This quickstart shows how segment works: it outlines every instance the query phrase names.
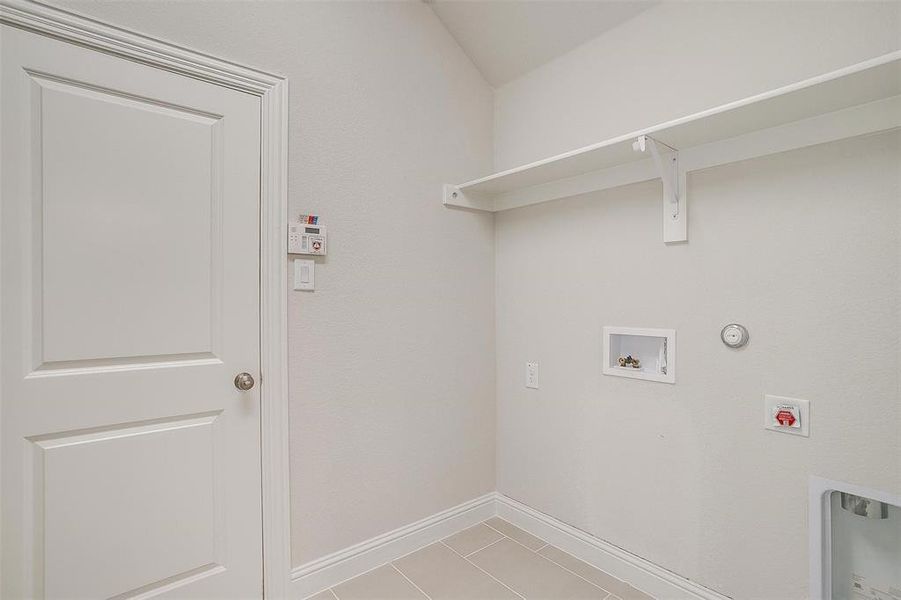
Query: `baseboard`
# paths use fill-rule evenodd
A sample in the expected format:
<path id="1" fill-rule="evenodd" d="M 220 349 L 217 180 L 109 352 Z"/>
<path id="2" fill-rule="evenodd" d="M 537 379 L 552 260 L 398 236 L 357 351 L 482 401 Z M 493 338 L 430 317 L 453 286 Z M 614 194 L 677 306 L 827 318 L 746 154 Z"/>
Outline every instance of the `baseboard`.
<path id="1" fill-rule="evenodd" d="M 496 493 L 492 492 L 408 525 L 292 569 L 290 593 L 291 598 L 302 599 L 389 562 L 492 517 L 496 514 Z"/>
<path id="2" fill-rule="evenodd" d="M 291 574 L 290 598 L 303 599 L 394 560 L 496 515 L 584 561 L 628 583 L 660 600 L 729 600 L 728 597 L 682 577 L 623 549 L 604 541 L 504 495 L 492 492 L 403 527 L 294 568 Z"/>
<path id="3" fill-rule="evenodd" d="M 622 580 L 660 600 L 729 600 L 728 597 L 678 575 L 612 544 L 604 541 L 517 501 L 498 493 L 496 499 L 498 516 L 582 560 Z"/>

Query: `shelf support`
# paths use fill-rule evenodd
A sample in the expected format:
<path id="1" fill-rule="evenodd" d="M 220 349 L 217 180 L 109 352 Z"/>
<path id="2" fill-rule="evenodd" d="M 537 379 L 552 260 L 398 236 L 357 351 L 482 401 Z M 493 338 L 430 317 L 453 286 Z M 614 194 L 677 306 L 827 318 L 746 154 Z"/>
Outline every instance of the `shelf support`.
<path id="1" fill-rule="evenodd" d="M 664 243 L 687 241 L 686 179 L 685 172 L 679 169 L 679 151 L 647 135 L 641 135 L 633 144 L 633 150 L 641 152 L 649 151 L 663 185 L 663 229 Z"/>
<path id="2" fill-rule="evenodd" d="M 443 203 L 445 206 L 483 211 L 494 212 L 494 200 L 490 198 L 486 199 L 476 194 L 468 194 L 463 192 L 459 187 L 446 183 L 443 187 Z"/>

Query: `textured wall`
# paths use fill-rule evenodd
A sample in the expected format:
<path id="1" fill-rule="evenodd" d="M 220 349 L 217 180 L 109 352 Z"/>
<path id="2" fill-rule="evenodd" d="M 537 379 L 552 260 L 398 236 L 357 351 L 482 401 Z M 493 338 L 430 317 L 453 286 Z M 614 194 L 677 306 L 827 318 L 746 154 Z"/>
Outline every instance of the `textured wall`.
<path id="1" fill-rule="evenodd" d="M 737 598 L 784 599 L 805 597 L 807 590 L 807 482 L 810 474 L 901 492 L 901 408 L 899 402 L 901 291 L 899 135 L 889 132 L 696 172 L 689 177 L 689 243 L 667 246 L 660 239 L 660 182 L 650 182 L 497 214 L 498 490 L 674 571 Z M 496 102 L 496 166 L 505 167 L 551 154 L 869 58 L 899 47 L 899 4 L 813 3 L 665 3 L 499 90 Z M 601 376 L 601 329 L 604 324 L 677 329 L 678 368 L 676 386 Z M 764 392 L 811 400 L 811 438 L 805 439 L 764 431 L 761 425 Z M 733 320 L 749 326 L 752 344 L 739 352 L 727 349 L 719 340 L 719 328 Z M 541 390 L 525 390 L 523 375 L 526 360 L 541 361 Z"/>
<path id="2" fill-rule="evenodd" d="M 497 214 L 498 490 L 676 572 L 736 598 L 784 599 L 805 597 L 807 589 L 807 487 L 810 474 L 901 493 L 901 407 L 899 403 L 899 330 L 901 319 L 899 222 L 901 135 L 889 132 L 697 172 L 690 180 L 689 244 L 668 246 L 661 243 L 659 183 L 650 182 Z M 601 376 L 601 329 L 605 325 L 675 328 L 678 362 L 675 385 Z M 764 393 L 810 399 L 811 437 L 799 438 L 762 429 Z M 751 343 L 739 352 L 726 348 L 719 339 L 720 327 L 735 320 L 750 329 Z M 524 389 L 524 362 L 540 360 L 541 390 Z"/>
<path id="3" fill-rule="evenodd" d="M 284 74 L 291 79 L 290 213 L 319 212 L 330 226 L 330 256 L 319 266 L 315 294 L 291 293 L 293 563 L 300 564 L 488 491 L 494 486 L 496 384 L 499 490 L 736 598 L 799 598 L 806 593 L 806 477 L 813 474 L 901 491 L 901 413 L 899 409 L 899 135 L 857 139 L 712 169 L 691 176 L 690 243 L 668 247 L 660 243 L 659 184 L 652 182 L 501 214 L 496 218 L 441 207 L 436 197 L 441 182 L 471 179 L 491 170 L 492 91 L 422 3 L 89 2 L 70 0 L 64 5 L 213 54 Z M 664 3 L 497 91 L 494 109 L 496 166 L 510 166 L 869 58 L 899 47 L 899 3 L 673 3 Z M 679 371 L 676 387 L 600 376 L 600 328 L 604 323 L 678 329 Z M 814 423 L 808 440 L 766 432 L 759 426 L 763 392 L 810 398 Z M 744 352 L 728 352 L 718 340 L 719 326 L 733 319 L 750 326 L 753 342 Z M 525 393 L 522 379 L 525 360 L 541 360 L 541 391 Z M 850 420 L 848 408 L 864 409 Z"/>
<path id="4" fill-rule="evenodd" d="M 426 5 L 419 2 L 65 2 L 80 12 L 227 59 L 286 75 L 291 84 L 289 192 L 291 218 L 302 212 L 320 213 L 329 227 L 329 255 L 318 264 L 315 293 L 290 292 L 292 549 L 294 564 L 300 564 L 419 519 L 494 489 L 494 236 L 492 216 L 444 209 L 440 201 L 441 183 L 476 177 L 491 169 L 492 91 Z"/>
<path id="5" fill-rule="evenodd" d="M 839 2 L 782 0 L 777 2 L 668 1 L 654 7 L 576 49 L 499 88 L 496 93 L 495 136 L 495 167 L 502 169 L 529 162 L 785 85 L 901 48 L 901 2 Z"/>

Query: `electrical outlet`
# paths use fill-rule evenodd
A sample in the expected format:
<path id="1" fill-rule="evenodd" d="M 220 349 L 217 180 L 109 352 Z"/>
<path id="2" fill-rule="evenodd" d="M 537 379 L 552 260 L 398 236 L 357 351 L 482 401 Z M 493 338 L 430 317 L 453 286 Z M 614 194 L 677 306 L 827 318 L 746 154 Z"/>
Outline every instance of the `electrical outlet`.
<path id="1" fill-rule="evenodd" d="M 525 387 L 532 389 L 539 389 L 539 362 L 526 362 L 526 380 Z"/>
<path id="2" fill-rule="evenodd" d="M 791 434 L 805 437 L 809 437 L 810 419 L 810 405 L 809 400 L 769 395 L 764 395 L 764 427 L 768 430 Z"/>

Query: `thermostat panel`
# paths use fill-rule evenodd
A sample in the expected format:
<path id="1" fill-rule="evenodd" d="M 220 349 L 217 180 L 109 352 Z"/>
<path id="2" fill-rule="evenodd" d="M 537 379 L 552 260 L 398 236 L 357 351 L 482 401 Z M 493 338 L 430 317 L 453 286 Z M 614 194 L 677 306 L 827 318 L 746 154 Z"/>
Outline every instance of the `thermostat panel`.
<path id="1" fill-rule="evenodd" d="M 315 255 L 322 256 L 326 255 L 327 251 L 327 242 L 326 227 L 322 225 L 317 225 L 302 223 L 289 224 L 288 237 L 288 253 L 293 254 Z"/>

